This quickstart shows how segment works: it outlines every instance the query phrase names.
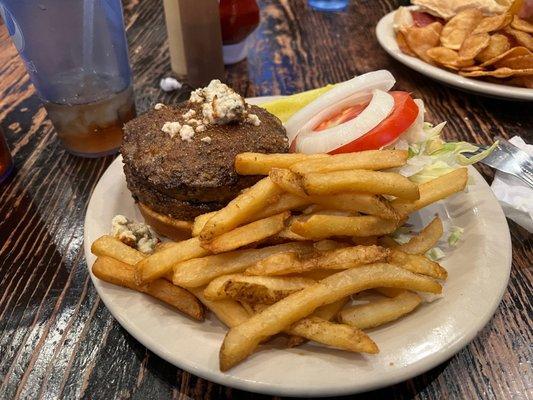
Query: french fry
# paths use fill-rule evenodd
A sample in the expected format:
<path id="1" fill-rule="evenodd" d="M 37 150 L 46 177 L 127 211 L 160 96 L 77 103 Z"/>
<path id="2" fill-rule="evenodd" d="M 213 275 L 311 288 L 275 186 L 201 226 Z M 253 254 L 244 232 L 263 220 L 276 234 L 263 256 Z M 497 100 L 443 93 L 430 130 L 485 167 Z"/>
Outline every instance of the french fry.
<path id="1" fill-rule="evenodd" d="M 258 213 L 251 216 L 250 220 L 247 220 L 242 223 L 247 223 L 275 215 L 288 210 L 298 210 L 310 203 L 310 200 L 284 192 L 283 194 L 279 195 L 278 199 L 272 203 L 268 205 Z M 198 236 L 208 220 L 216 214 L 216 211 L 207 214 L 203 214 L 195 218 L 192 230 L 192 236 Z"/>
<path id="2" fill-rule="evenodd" d="M 143 284 L 164 276 L 172 272 L 173 266 L 179 262 L 207 255 L 209 251 L 203 248 L 200 244 L 200 240 L 196 237 L 183 241 L 174 243 L 166 248 L 147 257 L 135 264 L 135 276 L 137 284 Z"/>
<path id="3" fill-rule="evenodd" d="M 283 230 L 278 233 L 277 237 L 284 240 L 293 241 L 307 241 L 308 239 L 293 232 L 290 228 L 291 222 L 289 222 L 289 226 L 285 227 Z"/>
<path id="4" fill-rule="evenodd" d="M 325 240 L 320 240 L 313 243 L 313 248 L 317 251 L 323 252 L 333 250 L 349 247 L 351 246 L 351 245 L 345 242 L 338 241 L 327 239 L 323 239 Z"/>
<path id="5" fill-rule="evenodd" d="M 249 276 L 241 274 L 234 274 L 219 277 L 210 282 L 204 291 L 204 296 L 209 300 L 219 300 L 229 298 L 236 300 L 254 304 L 255 303 L 272 304 L 291 294 L 315 283 L 314 280 L 298 277 L 277 277 Z"/>
<path id="6" fill-rule="evenodd" d="M 380 288 L 374 288 L 373 290 L 385 296 L 390 298 L 395 297 L 404 292 L 404 289 L 394 288 L 382 287 L 378 287 Z"/>
<path id="7" fill-rule="evenodd" d="M 306 198 L 307 195 L 303 188 L 302 183 L 302 178 L 298 175 L 291 171 L 287 169 L 272 168 L 269 174 L 270 179 L 280 188 L 284 191 L 299 197 Z"/>
<path id="8" fill-rule="evenodd" d="M 397 167 L 405 165 L 408 157 L 408 152 L 403 150 L 369 150 L 358 152 L 334 155 L 326 158 L 307 159 L 291 165 L 289 169 L 294 172 L 300 175 L 319 172 L 321 173 L 345 170 L 361 169 L 366 170 L 378 170 Z"/>
<path id="9" fill-rule="evenodd" d="M 297 234 L 310 239 L 323 239 L 334 236 L 376 236 L 388 234 L 396 230 L 398 223 L 392 220 L 384 220 L 374 216 L 357 216 L 351 217 L 343 216 L 321 215 L 314 215 L 305 220 L 296 220 L 291 226 L 291 230 Z"/>
<path id="10" fill-rule="evenodd" d="M 249 315 L 250 316 L 254 314 L 255 314 L 255 312 L 254 307 L 258 304 L 248 303 L 244 301 L 238 301 L 238 302 L 246 311 Z"/>
<path id="11" fill-rule="evenodd" d="M 338 249 L 318 254 L 316 258 L 306 260 L 304 262 L 313 266 L 311 269 L 344 269 L 356 267 L 367 264 L 374 263 L 385 260 L 389 254 L 389 250 L 379 246 L 373 245 L 369 246 L 357 246 Z"/>
<path id="12" fill-rule="evenodd" d="M 283 168 L 285 169 L 296 163 L 306 160 L 313 160 L 323 158 L 331 158 L 326 154 L 316 154 L 308 155 L 300 153 L 277 154 L 247 153 L 240 153 L 235 158 L 235 169 L 238 174 L 243 175 L 268 175 L 271 169 L 276 168 Z"/>
<path id="13" fill-rule="evenodd" d="M 289 243 L 272 246 L 259 249 L 241 250 L 199 258 L 193 259 L 176 264 L 174 271 L 173 280 L 174 284 L 188 288 L 192 288 L 205 285 L 219 276 L 243 272 L 246 268 L 262 259 L 270 256 L 279 252 L 291 251 L 304 252 L 312 251 L 312 244 L 296 242 L 298 243 Z"/>
<path id="14" fill-rule="evenodd" d="M 276 201 L 271 204 L 267 206 L 260 212 L 254 216 L 254 220 L 265 218 L 283 212 L 293 210 L 299 210 L 309 204 L 310 200 L 305 198 L 288 193 L 282 193 Z"/>
<path id="15" fill-rule="evenodd" d="M 158 252 L 166 249 L 172 247 L 175 242 L 170 241 L 168 242 L 161 242 L 156 245 L 155 252 Z"/>
<path id="16" fill-rule="evenodd" d="M 337 301 L 320 307 L 316 309 L 312 315 L 314 317 L 320 318 L 327 321 L 331 321 L 339 312 L 346 304 L 350 299 L 347 297 Z M 295 335 L 291 335 L 286 346 L 290 348 L 298 346 L 306 342 L 306 338 L 302 336 Z"/>
<path id="17" fill-rule="evenodd" d="M 386 260 L 390 254 L 390 250 L 377 246 L 356 246 L 321 252 L 301 254 L 293 252 L 288 252 L 276 254 L 269 257 L 258 262 L 254 265 L 246 269 L 245 273 L 251 275 L 267 276 L 284 275 L 305 272 L 318 269 L 345 269 Z"/>
<path id="18" fill-rule="evenodd" d="M 347 325 L 329 322 L 329 319 L 333 317 L 346 303 L 346 299 L 342 299 L 334 303 L 318 308 L 313 315 L 300 320 L 283 331 L 291 336 L 288 343 L 288 347 L 293 347 L 301 344 L 307 340 L 311 340 L 322 344 L 353 352 L 360 352 L 376 354 L 379 350 L 376 344 L 363 332 Z M 256 313 L 263 311 L 268 306 L 261 304 L 252 307 Z M 323 314 L 326 318 L 318 316 Z"/>
<path id="19" fill-rule="evenodd" d="M 191 235 L 194 237 L 199 236 L 201 232 L 208 220 L 212 218 L 217 212 L 218 211 L 213 211 L 208 213 L 202 214 L 198 216 L 194 219 Z"/>
<path id="20" fill-rule="evenodd" d="M 104 257 L 102 256 L 110 257 L 125 263 L 133 265 L 147 257 L 144 254 L 133 248 L 125 244 L 118 239 L 112 236 L 104 235 L 93 242 L 91 246 L 91 252 L 98 257 Z"/>
<path id="21" fill-rule="evenodd" d="M 380 196 L 367 193 L 339 193 L 335 195 L 328 195 L 310 196 L 304 191 L 302 178 L 298 175 L 287 169 L 272 169 L 269 175 L 273 182 L 283 189 L 284 191 L 302 199 L 302 205 L 307 204 L 319 205 L 334 210 L 353 212 L 361 212 L 372 215 L 376 215 L 386 219 L 401 219 L 397 213 L 387 201 Z"/>
<path id="22" fill-rule="evenodd" d="M 243 223 L 250 220 L 250 218 L 262 211 L 264 207 L 272 203 L 272 199 L 276 196 L 281 194 L 282 190 L 267 177 L 263 179 L 231 201 L 227 206 L 220 210 L 206 222 L 199 236 L 202 242 L 209 242 L 217 236 L 230 231 Z"/>
<path id="23" fill-rule="evenodd" d="M 349 297 L 345 297 L 332 303 L 327 304 L 320 307 L 316 309 L 312 315 L 326 320 L 331 320 L 342 310 L 349 300 Z"/>
<path id="24" fill-rule="evenodd" d="M 437 263 L 430 260 L 424 256 L 416 254 L 409 254 L 396 249 L 391 249 L 390 254 L 388 258 L 388 262 L 398 265 L 412 272 L 427 275 L 434 278 L 441 279 L 446 279 L 448 274 L 444 268 Z"/>
<path id="25" fill-rule="evenodd" d="M 302 263 L 299 258 L 297 253 L 290 251 L 286 252 L 278 253 L 259 261 L 245 270 L 245 274 L 249 275 L 264 276 L 268 276 L 285 275 L 294 272 L 304 272 L 300 269 Z"/>
<path id="26" fill-rule="evenodd" d="M 412 237 L 408 242 L 399 246 L 398 249 L 409 254 L 424 254 L 436 245 L 443 233 L 443 225 L 441 219 L 437 216 L 417 235 Z"/>
<path id="27" fill-rule="evenodd" d="M 213 301 L 206 299 L 203 293 L 204 287 L 190 288 L 190 290 L 200 301 L 207 308 L 216 315 L 218 319 L 228 327 L 233 327 L 239 325 L 244 322 L 249 318 L 248 312 L 237 302 L 231 299 L 228 299 Z"/>
<path id="28" fill-rule="evenodd" d="M 361 329 L 366 329 L 373 328 L 398 319 L 403 316 L 413 311 L 422 301 L 421 297 L 415 293 L 408 291 L 404 291 L 395 297 L 376 300 L 371 302 L 346 308 L 339 313 L 339 321 L 345 324 Z"/>
<path id="29" fill-rule="evenodd" d="M 206 243 L 202 243 L 202 246 L 215 254 L 226 252 L 254 243 L 259 242 L 280 232 L 285 228 L 285 220 L 290 217 L 290 211 L 285 212 L 269 217 L 255 221 L 243 226 L 238 227 L 232 230 L 214 238 L 211 242 Z"/>
<path id="30" fill-rule="evenodd" d="M 145 285 L 139 286 L 135 283 L 134 275 L 135 271 L 133 266 L 117 260 L 113 258 L 104 256 L 105 257 L 98 257 L 92 267 L 92 272 L 97 278 L 110 283 L 148 294 L 175 308 L 194 319 L 202 321 L 204 318 L 204 309 L 195 297 L 186 290 L 174 285 L 163 279 L 157 279 Z"/>
<path id="31" fill-rule="evenodd" d="M 335 195 L 313 196 L 309 196 L 308 198 L 310 202 L 332 209 L 351 212 L 360 212 L 371 215 L 378 216 L 384 219 L 399 220 L 400 217 L 394 208 L 390 204 L 390 203 L 381 196 L 365 193 L 340 193 Z"/>
<path id="32" fill-rule="evenodd" d="M 405 289 L 435 293 L 441 293 L 441 286 L 430 278 L 412 273 L 402 268 L 389 264 L 372 264 L 366 266 L 345 270 L 332 275 L 313 285 L 298 292 L 292 294 L 267 308 L 236 327 L 231 328 L 225 338 L 220 351 L 220 367 L 222 371 L 226 371 L 240 362 L 253 352 L 260 342 L 266 338 L 278 333 L 297 321 L 309 315 L 321 305 L 328 304 L 355 293 L 375 287 L 396 287 Z"/>
<path id="33" fill-rule="evenodd" d="M 420 197 L 417 201 L 406 201 L 409 199 L 396 199 L 391 202 L 392 207 L 402 216 L 406 216 L 410 213 L 438 201 L 450 196 L 455 193 L 463 191 L 466 186 L 468 179 L 468 170 L 465 168 L 459 168 L 445 175 L 419 185 Z"/>
<path id="34" fill-rule="evenodd" d="M 353 352 L 360 352 L 374 354 L 380 352 L 377 346 L 362 330 L 343 324 L 339 324 L 333 323 L 321 318 L 310 316 L 295 323 L 287 329 L 287 333 L 304 337 L 311 340 L 337 348 Z"/>
<path id="35" fill-rule="evenodd" d="M 305 192 L 310 195 L 328 195 L 346 192 L 364 192 L 376 194 L 385 194 L 408 200 L 415 200 L 419 199 L 419 192 L 418 185 L 412 182 L 405 177 L 396 173 L 364 170 L 351 170 L 347 171 L 340 171 L 325 173 L 312 173 L 303 175 L 301 183 Z"/>

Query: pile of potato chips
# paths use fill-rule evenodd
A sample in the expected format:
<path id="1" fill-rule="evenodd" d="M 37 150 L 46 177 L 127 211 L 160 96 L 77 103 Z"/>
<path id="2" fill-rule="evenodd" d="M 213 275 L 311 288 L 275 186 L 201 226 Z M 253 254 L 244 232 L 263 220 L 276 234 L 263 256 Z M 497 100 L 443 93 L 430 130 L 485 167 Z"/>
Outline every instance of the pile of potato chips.
<path id="1" fill-rule="evenodd" d="M 401 51 L 409 55 L 417 57 L 431 64 L 438 65 L 457 72 L 463 76 L 473 78 L 484 78 L 501 83 L 524 87 L 533 88 L 533 24 L 510 13 L 506 13 L 492 16 L 485 16 L 477 9 L 472 8 L 464 10 L 443 24 L 437 20 L 423 27 L 412 26 L 403 28 L 395 35 Z"/>

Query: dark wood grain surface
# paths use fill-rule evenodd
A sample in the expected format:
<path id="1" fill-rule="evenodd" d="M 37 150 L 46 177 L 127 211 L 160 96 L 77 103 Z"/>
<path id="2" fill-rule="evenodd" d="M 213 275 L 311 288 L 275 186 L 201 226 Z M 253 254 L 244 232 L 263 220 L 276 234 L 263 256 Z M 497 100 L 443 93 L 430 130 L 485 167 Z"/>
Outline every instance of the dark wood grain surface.
<path id="1" fill-rule="evenodd" d="M 16 164 L 16 174 L 0 187 L 0 399 L 72 399 L 76 398 L 97 399 L 191 399 L 269 398 L 216 385 L 180 370 L 162 360 L 138 343 L 115 321 L 97 295 L 89 279 L 82 247 L 85 209 L 92 190 L 113 157 L 91 160 L 73 157 L 63 150 L 4 27 L 0 23 L 0 124 L 6 135 Z M 426 101 L 429 121 L 449 121 L 446 137 L 488 144 L 496 134 L 506 137 L 520 135 L 533 142 L 533 109 L 531 104 L 500 101 L 467 94 L 441 85 L 394 62 L 377 44 L 373 28 L 381 16 L 397 7 L 401 2 L 378 0 L 353 1 L 346 13 L 328 14 L 311 11 L 302 0 L 261 0 L 262 19 L 255 44 L 247 61 L 227 69 L 227 81 L 245 96 L 287 94 L 347 79 L 356 74 L 381 68 L 388 68 L 398 80 L 397 87 L 414 93 Z M 360 399 L 533 399 L 531 299 L 533 251 L 531 235 L 510 221 L 513 247 L 513 267 L 508 289 L 496 314 L 473 342 L 448 361 L 427 373 L 396 386 L 353 397 Z M 158 80 L 170 73 L 162 5 L 159 0 L 128 0 L 124 4 L 138 111 L 142 112 L 158 101 L 170 103 L 185 99 L 186 91 L 165 94 L 158 87 Z M 481 172 L 489 182 L 493 178 L 490 170 L 482 168 Z"/>

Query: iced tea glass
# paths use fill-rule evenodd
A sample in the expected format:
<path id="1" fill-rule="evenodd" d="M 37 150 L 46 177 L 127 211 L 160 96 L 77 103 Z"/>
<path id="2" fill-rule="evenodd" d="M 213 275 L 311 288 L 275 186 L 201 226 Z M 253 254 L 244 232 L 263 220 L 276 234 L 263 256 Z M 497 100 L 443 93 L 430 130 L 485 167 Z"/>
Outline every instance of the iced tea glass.
<path id="1" fill-rule="evenodd" d="M 129 65 L 121 2 L 117 0 L 0 0 L 0 11 L 13 41 L 26 66 L 29 75 L 39 94 L 65 148 L 73 154 L 88 157 L 98 157 L 116 152 L 122 141 L 122 125 L 135 116 L 135 109 L 131 70 Z"/>

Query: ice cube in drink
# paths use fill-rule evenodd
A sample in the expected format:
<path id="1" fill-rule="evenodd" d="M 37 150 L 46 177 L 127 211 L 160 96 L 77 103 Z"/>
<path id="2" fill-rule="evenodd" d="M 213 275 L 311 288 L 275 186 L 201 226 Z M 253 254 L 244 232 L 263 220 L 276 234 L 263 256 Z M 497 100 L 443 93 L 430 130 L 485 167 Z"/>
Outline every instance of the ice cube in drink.
<path id="1" fill-rule="evenodd" d="M 57 132 L 58 136 L 68 151 L 76 155 L 87 157 L 98 157 L 116 152 L 120 146 L 122 139 L 122 126 L 136 115 L 133 92 L 131 86 L 117 93 L 113 93 L 112 88 L 105 86 L 105 81 L 91 78 L 90 82 L 81 82 L 73 76 L 67 83 L 56 83 L 58 90 L 65 94 L 64 102 L 60 103 L 46 102 L 45 106 Z M 78 102 L 77 99 L 94 100 L 87 102 Z M 63 76 L 62 81 L 67 82 L 67 78 Z"/>

